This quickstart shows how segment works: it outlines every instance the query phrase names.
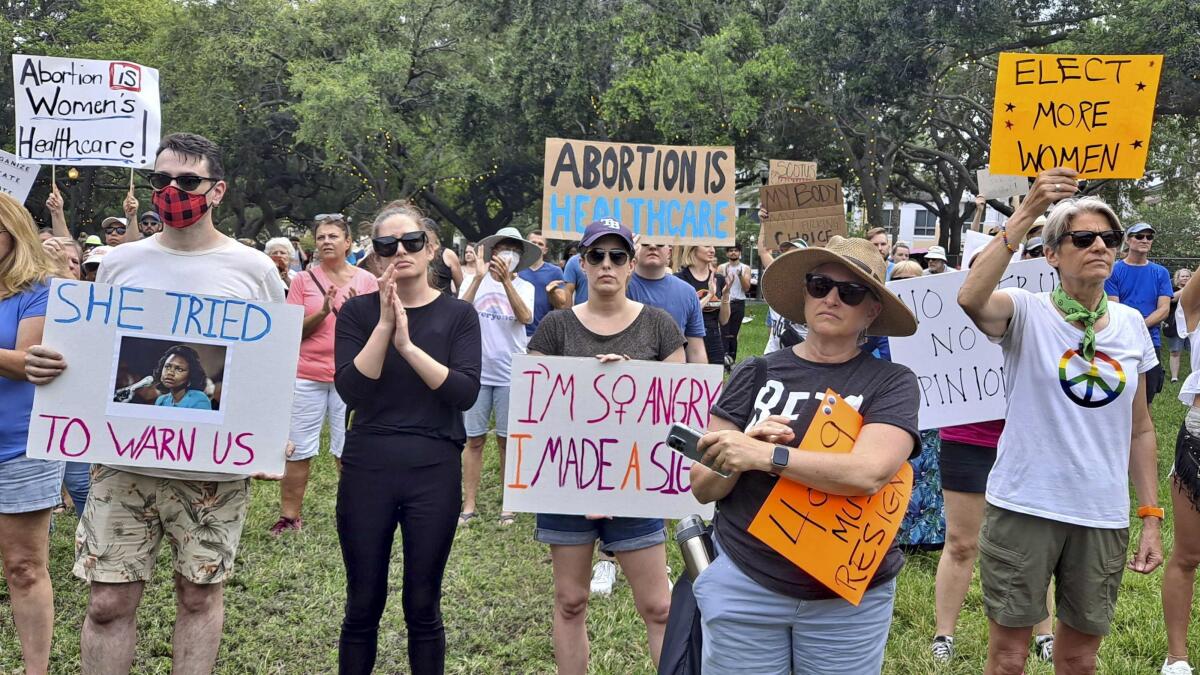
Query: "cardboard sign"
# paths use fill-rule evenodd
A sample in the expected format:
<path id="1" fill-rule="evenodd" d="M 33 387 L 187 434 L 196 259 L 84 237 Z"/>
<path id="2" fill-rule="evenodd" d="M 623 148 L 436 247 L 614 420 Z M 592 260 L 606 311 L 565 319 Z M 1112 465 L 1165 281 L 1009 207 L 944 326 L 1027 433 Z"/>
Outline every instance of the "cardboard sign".
<path id="1" fill-rule="evenodd" d="M 978 169 L 977 174 L 977 179 L 979 190 L 978 194 L 989 199 L 1001 199 L 1028 194 L 1030 186 L 1026 177 L 1020 176 L 997 175 L 990 173 L 988 169 Z"/>
<path id="2" fill-rule="evenodd" d="M 737 214 L 735 187 L 735 156 L 733 147 L 688 147 L 584 141 L 548 138 L 546 142 L 543 195 L 542 232 L 549 238 L 578 240 L 590 222 L 607 218 L 618 220 L 644 241 L 657 243 L 726 245 L 734 243 Z"/>
<path id="3" fill-rule="evenodd" d="M 845 220 L 845 207 L 841 181 L 837 178 L 815 181 L 765 186 L 760 189 L 760 202 L 768 213 L 764 235 L 772 248 L 776 248 L 784 242 L 802 238 L 811 246 L 824 247 L 833 235 L 845 236 L 848 230 Z"/>
<path id="4" fill-rule="evenodd" d="M 60 377 L 36 390 L 26 453 L 31 458 L 236 474 L 283 473 L 303 313 L 298 305 L 263 303 L 59 279 L 52 280 L 42 343 L 63 354 L 68 366 Z"/>
<path id="5" fill-rule="evenodd" d="M 0 149 L 0 191 L 11 196 L 20 203 L 24 203 L 35 182 L 40 169 L 40 165 L 23 163 L 18 157 Z"/>
<path id="6" fill-rule="evenodd" d="M 1002 349 L 979 331 L 957 303 L 958 291 L 969 272 L 961 271 L 889 282 L 887 286 L 914 312 L 918 321 L 917 331 L 913 336 L 888 338 L 893 361 L 908 366 L 917 376 L 921 397 L 919 424 L 920 429 L 932 429 L 1004 418 L 1006 409 Z M 1021 288 L 1035 293 L 1052 291 L 1057 283 L 1057 274 L 1043 258 L 1011 263 L 998 286 Z"/>
<path id="7" fill-rule="evenodd" d="M 660 518 L 681 518 L 694 513 L 711 519 L 714 505 L 700 505 L 691 494 L 689 473 L 692 462 L 665 444 L 669 429 L 677 422 L 702 432 L 709 426 L 709 410 L 719 397 L 724 376 L 721 366 L 633 361 L 602 364 L 595 359 L 516 355 L 513 359 L 503 507 L 506 511 Z"/>
<path id="8" fill-rule="evenodd" d="M 812 181 L 817 179 L 817 162 L 786 160 L 769 160 L 768 185 L 773 185 Z"/>
<path id="9" fill-rule="evenodd" d="M 748 528 L 749 532 L 843 598 L 857 606 L 896 536 L 911 495 L 913 475 L 911 467 L 906 461 L 898 473 L 876 495 L 852 497 L 832 495 L 781 477 Z M 862 416 L 834 392 L 828 391 L 798 448 L 819 452 L 850 452 L 862 425 Z"/>
<path id="10" fill-rule="evenodd" d="M 1152 121 L 1163 60 L 1162 55 L 1084 55 L 1000 53 L 998 63 L 990 156 L 990 172 L 1034 177 L 1041 171 L 1057 167 L 1076 169 L 1082 178 L 1142 178 L 1149 149 Z"/>
<path id="11" fill-rule="evenodd" d="M 22 161 L 51 164 L 65 163 L 95 166 L 143 167 L 150 163 L 159 143 L 161 122 L 158 71 L 135 63 L 13 54 L 12 58 L 17 135 L 16 154 Z"/>

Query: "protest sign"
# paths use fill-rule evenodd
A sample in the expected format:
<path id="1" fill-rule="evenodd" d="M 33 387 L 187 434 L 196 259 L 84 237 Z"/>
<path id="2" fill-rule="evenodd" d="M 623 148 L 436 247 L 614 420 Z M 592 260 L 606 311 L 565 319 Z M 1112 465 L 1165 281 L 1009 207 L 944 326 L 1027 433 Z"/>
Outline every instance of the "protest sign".
<path id="1" fill-rule="evenodd" d="M 0 191 L 13 197 L 20 203 L 24 203 L 36 179 L 40 169 L 40 165 L 23 163 L 18 157 L 0 149 Z"/>
<path id="2" fill-rule="evenodd" d="M 915 313 L 918 323 L 917 331 L 913 336 L 889 338 L 892 360 L 909 367 L 917 376 L 920 392 L 919 427 L 924 430 L 1004 418 L 1006 406 L 1003 377 L 1003 357 L 1001 348 L 980 332 L 958 304 L 958 291 L 969 272 L 961 271 L 889 282 L 887 286 Z M 1022 288 L 1034 293 L 1051 291 L 1057 283 L 1057 275 L 1043 257 L 1010 264 L 999 284 L 1000 288 Z"/>
<path id="3" fill-rule="evenodd" d="M 675 422 L 702 432 L 708 427 L 710 409 L 721 393 L 723 372 L 720 366 L 632 361 L 602 364 L 597 359 L 515 355 L 513 361 L 505 476 L 504 510 L 523 512 L 663 518 L 680 518 L 695 513 L 711 519 L 714 506 L 699 504 L 691 494 L 689 472 L 692 462 L 666 445 L 667 432 Z"/>
<path id="4" fill-rule="evenodd" d="M 765 186 L 760 189 L 760 203 L 768 213 L 764 235 L 772 248 L 777 248 L 781 243 L 803 238 L 810 246 L 824 247 L 833 235 L 847 236 L 847 229 L 842 185 L 839 178 L 813 181 Z"/>
<path id="5" fill-rule="evenodd" d="M 913 475 L 911 466 L 905 461 L 898 472 L 876 495 L 854 497 L 829 494 L 785 478 L 779 479 L 748 528 L 749 532 L 843 598 L 857 606 L 896 536 L 911 495 Z M 827 390 L 814 418 L 798 447 L 808 451 L 846 453 L 851 451 L 862 425 L 862 416 L 835 392 Z"/>
<path id="6" fill-rule="evenodd" d="M 737 214 L 735 191 L 735 156 L 733 147 L 685 147 L 587 141 L 547 138 L 546 143 L 543 196 L 542 231 L 549 238 L 578 240 L 589 223 L 604 218 L 615 218 L 647 242 L 693 245 L 725 245 L 734 243 Z"/>
<path id="7" fill-rule="evenodd" d="M 768 185 L 813 181 L 817 178 L 817 162 L 786 160 L 769 160 Z"/>
<path id="8" fill-rule="evenodd" d="M 17 136 L 17 155 L 22 161 L 52 164 L 65 163 L 95 166 L 141 167 L 150 163 L 159 143 L 161 122 L 158 71 L 135 63 L 13 54 L 12 58 Z"/>
<path id="9" fill-rule="evenodd" d="M 971 230 L 965 230 L 962 235 L 963 252 L 961 269 L 965 270 L 969 270 L 976 254 L 992 240 L 994 236 Z M 1011 255 L 1010 262 L 1019 262 L 1022 257 L 1022 251 L 1019 249 Z"/>
<path id="10" fill-rule="evenodd" d="M 262 303 L 173 292 L 55 279 L 51 286 L 42 343 L 63 354 L 68 366 L 54 382 L 36 388 L 26 455 L 32 458 L 237 474 L 283 473 L 303 312 L 299 306 L 280 303 Z"/>
<path id="11" fill-rule="evenodd" d="M 1044 170 L 1062 166 L 1077 170 L 1082 178 L 1142 178 L 1148 152 L 1156 97 L 1163 63 L 1162 55 L 1084 55 L 1000 53 L 997 72 L 990 156 L 991 173 L 1033 176 Z"/>
<path id="12" fill-rule="evenodd" d="M 987 169 L 977 169 L 978 194 L 989 199 L 1001 199 L 1028 194 L 1029 188 L 1028 179 L 1024 176 L 995 175 Z"/>

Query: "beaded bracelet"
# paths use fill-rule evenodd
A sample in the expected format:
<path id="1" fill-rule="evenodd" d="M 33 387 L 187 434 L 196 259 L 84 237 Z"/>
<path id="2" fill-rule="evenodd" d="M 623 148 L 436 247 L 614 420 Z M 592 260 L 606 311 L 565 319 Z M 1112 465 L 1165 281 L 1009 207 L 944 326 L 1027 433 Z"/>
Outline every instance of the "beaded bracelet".
<path id="1" fill-rule="evenodd" d="M 1012 247 L 1008 239 L 1007 234 L 1006 228 L 1001 228 L 1001 232 L 1002 240 L 1006 249 L 1011 253 L 1015 253 L 1018 251 Z"/>

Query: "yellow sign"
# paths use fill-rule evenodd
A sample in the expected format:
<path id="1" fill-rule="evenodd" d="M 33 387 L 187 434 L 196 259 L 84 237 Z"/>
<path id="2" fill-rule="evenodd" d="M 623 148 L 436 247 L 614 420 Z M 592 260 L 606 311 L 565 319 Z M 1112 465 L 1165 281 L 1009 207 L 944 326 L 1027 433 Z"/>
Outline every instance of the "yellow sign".
<path id="1" fill-rule="evenodd" d="M 1162 55 L 1080 55 L 1001 53 L 999 57 L 993 116 L 990 164 L 992 174 L 1035 176 L 1041 171 L 1057 167 L 1079 170 L 1081 178 L 1142 178 L 1148 153 L 1154 108 L 1163 62 Z"/>

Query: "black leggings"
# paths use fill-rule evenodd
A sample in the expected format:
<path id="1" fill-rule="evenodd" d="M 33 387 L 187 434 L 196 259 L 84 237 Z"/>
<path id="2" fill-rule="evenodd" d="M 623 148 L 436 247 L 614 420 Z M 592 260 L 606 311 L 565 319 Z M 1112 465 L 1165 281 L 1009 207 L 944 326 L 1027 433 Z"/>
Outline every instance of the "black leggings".
<path id="1" fill-rule="evenodd" d="M 445 635 L 440 606 L 442 580 L 455 532 L 461 500 L 461 450 L 450 442 L 411 436 L 357 436 L 347 439 L 337 497 L 336 521 L 347 578 L 347 598 L 339 645 L 339 674 L 371 673 L 376 659 L 379 625 L 388 595 L 388 571 L 396 525 L 400 526 L 403 550 L 402 602 L 407 632 L 410 669 L 416 675 L 444 673 Z M 439 458 L 436 463 L 412 467 L 414 455 Z"/>
<path id="2" fill-rule="evenodd" d="M 733 361 L 737 361 L 738 339 L 743 319 L 745 315 L 745 300 L 732 300 L 730 303 L 730 317 L 728 323 L 723 327 L 723 331 L 725 343 L 725 351 L 727 355 L 731 356 Z"/>

